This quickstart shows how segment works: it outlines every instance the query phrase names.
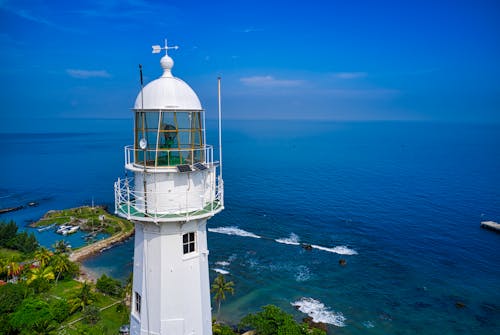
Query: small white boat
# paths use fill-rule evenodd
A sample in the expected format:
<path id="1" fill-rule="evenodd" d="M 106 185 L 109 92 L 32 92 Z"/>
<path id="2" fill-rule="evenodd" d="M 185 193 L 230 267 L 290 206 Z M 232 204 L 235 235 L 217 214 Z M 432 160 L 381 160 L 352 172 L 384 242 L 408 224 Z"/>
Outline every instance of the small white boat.
<path id="1" fill-rule="evenodd" d="M 63 232 L 72 227 L 74 226 L 66 225 L 61 225 L 56 231 L 56 233 L 61 234 L 63 234 Z"/>
<path id="2" fill-rule="evenodd" d="M 63 235 L 73 234 L 74 233 L 78 230 L 79 230 L 80 227 L 78 226 L 69 226 L 71 227 L 67 229 L 62 232 Z"/>
<path id="3" fill-rule="evenodd" d="M 54 223 L 52 224 L 47 226 L 41 227 L 38 229 L 38 232 L 43 232 L 51 229 L 55 227 L 56 224 Z"/>
<path id="4" fill-rule="evenodd" d="M 492 221 L 482 221 L 481 223 L 481 227 L 487 229 L 492 230 L 498 232 L 500 232 L 500 224 L 496 222 Z"/>

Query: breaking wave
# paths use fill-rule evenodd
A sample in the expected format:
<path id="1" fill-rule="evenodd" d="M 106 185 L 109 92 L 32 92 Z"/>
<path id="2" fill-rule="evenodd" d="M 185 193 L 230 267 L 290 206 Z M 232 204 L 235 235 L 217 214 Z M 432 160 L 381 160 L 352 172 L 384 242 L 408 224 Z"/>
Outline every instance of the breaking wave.
<path id="1" fill-rule="evenodd" d="M 325 251 L 335 253 L 342 255 L 354 255 L 358 254 L 357 251 L 356 251 L 345 246 L 338 246 L 331 248 L 324 247 L 316 245 L 311 245 L 311 247 L 316 249 Z"/>
<path id="2" fill-rule="evenodd" d="M 226 261 L 219 261 L 215 263 L 216 265 L 223 266 L 229 266 L 230 264 L 230 262 Z"/>
<path id="3" fill-rule="evenodd" d="M 298 310 L 306 314 L 312 318 L 314 322 L 318 323 L 322 323 L 334 325 L 338 327 L 344 327 L 346 318 L 339 312 L 336 313 L 319 301 L 312 298 L 305 297 L 291 304 L 296 307 Z"/>
<path id="4" fill-rule="evenodd" d="M 364 327 L 369 328 L 374 328 L 375 326 L 373 322 L 371 321 L 365 321 L 362 323 Z"/>
<path id="5" fill-rule="evenodd" d="M 229 226 L 227 227 L 208 228 L 208 232 L 230 235 L 234 235 L 243 237 L 260 238 L 264 238 L 251 232 L 246 231 L 235 226 Z M 358 254 L 357 251 L 346 246 L 336 246 L 332 248 L 326 247 L 321 246 L 312 244 L 311 247 L 320 250 L 324 251 L 338 254 L 343 255 L 354 255 Z M 298 246 L 301 244 L 299 236 L 292 232 L 288 238 L 279 238 L 273 240 L 279 243 Z M 266 239 L 271 239 L 267 237 L 263 237 Z"/>
<path id="6" fill-rule="evenodd" d="M 297 268 L 297 272 L 295 275 L 295 280 L 298 282 L 303 282 L 309 280 L 311 277 L 310 271 L 308 267 L 303 265 L 302 265 Z"/>
<path id="7" fill-rule="evenodd" d="M 299 236 L 293 233 L 292 232 L 288 238 L 284 238 L 276 239 L 275 241 L 279 243 L 287 244 L 292 245 L 299 245 Z"/>
<path id="8" fill-rule="evenodd" d="M 239 236 L 257 238 L 261 238 L 261 236 L 259 236 L 250 232 L 240 229 L 238 227 L 230 226 L 232 227 L 228 227 L 208 228 L 209 233 L 210 232 L 223 234 L 230 235 L 235 235 Z"/>

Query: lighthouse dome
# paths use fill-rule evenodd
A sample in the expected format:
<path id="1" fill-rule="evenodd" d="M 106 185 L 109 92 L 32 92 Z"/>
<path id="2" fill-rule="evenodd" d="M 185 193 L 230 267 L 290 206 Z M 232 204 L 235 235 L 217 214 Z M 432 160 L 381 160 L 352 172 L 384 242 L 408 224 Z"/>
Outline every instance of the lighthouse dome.
<path id="1" fill-rule="evenodd" d="M 182 80 L 173 76 L 171 72 L 174 62 L 167 54 L 161 58 L 160 63 L 164 71 L 163 75 L 159 78 L 147 84 L 138 95 L 135 101 L 134 110 L 143 110 L 201 110 L 202 108 L 199 100 L 196 94 L 190 86 Z"/>

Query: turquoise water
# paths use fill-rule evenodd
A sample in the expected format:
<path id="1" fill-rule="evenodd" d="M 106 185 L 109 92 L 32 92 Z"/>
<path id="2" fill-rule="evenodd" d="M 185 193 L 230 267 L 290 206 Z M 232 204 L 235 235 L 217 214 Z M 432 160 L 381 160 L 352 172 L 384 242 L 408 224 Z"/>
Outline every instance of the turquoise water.
<path id="1" fill-rule="evenodd" d="M 226 210 L 209 221 L 209 238 L 211 277 L 222 271 L 235 283 L 236 293 L 223 304 L 220 317 L 232 323 L 267 303 L 277 304 L 300 319 L 311 314 L 316 320 L 329 323 L 332 334 L 494 334 L 500 325 L 500 235 L 478 228 L 482 219 L 500 220 L 500 125 L 492 125 L 386 122 L 225 121 L 224 126 L 224 170 Z M 38 201 L 41 205 L 2 215 L 1 219 L 15 219 L 22 227 L 26 220 L 36 219 L 49 209 L 71 207 L 94 202 L 113 206 L 113 181 L 123 174 L 123 146 L 131 143 L 131 120 L 115 120 L 74 122 L 68 119 L 64 126 L 77 131 L 70 134 L 59 125 L 27 133 L 1 134 L 1 157 L 5 157 L 0 189 L 0 206 Z M 107 273 L 124 280 L 131 269 L 134 241 L 129 241 L 86 261 L 84 265 L 99 273 Z M 39 236 L 43 244 L 49 245 L 60 236 L 42 232 Z M 310 243 L 315 247 L 307 252 L 296 243 Z M 211 144 L 216 144 L 216 132 L 208 133 Z M 346 259 L 347 265 L 339 266 L 339 259 Z M 466 307 L 456 308 L 456 302 L 463 302 Z M 214 131 L 215 122 L 207 124 Z"/>

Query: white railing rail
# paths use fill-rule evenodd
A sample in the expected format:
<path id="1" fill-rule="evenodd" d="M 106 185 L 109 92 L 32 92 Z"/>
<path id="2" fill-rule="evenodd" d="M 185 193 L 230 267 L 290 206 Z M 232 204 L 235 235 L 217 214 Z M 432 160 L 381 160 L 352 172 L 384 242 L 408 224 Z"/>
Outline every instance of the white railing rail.
<path id="1" fill-rule="evenodd" d="M 188 207 L 188 195 L 186 195 L 186 206 L 180 206 L 174 210 L 170 210 L 166 212 L 164 208 L 157 207 L 159 203 L 158 199 L 169 194 L 168 192 L 149 192 L 135 191 L 133 178 L 120 179 L 114 184 L 115 196 L 115 213 L 130 220 L 159 222 L 176 221 L 187 221 L 199 218 L 212 216 L 223 209 L 223 185 L 221 179 L 219 178 L 217 187 L 211 192 L 211 199 L 205 200 L 202 208 L 193 209 Z M 150 200 L 155 198 L 155 202 Z"/>
<path id="2" fill-rule="evenodd" d="M 157 149 L 153 148 L 142 149 L 136 148 L 132 145 L 124 147 L 125 161 L 126 165 L 132 164 L 142 166 L 159 168 L 174 167 L 180 164 L 187 164 L 192 165 L 195 163 L 199 162 L 211 165 L 214 162 L 213 157 L 213 146 L 207 145 L 201 148 L 172 148 L 168 149 L 162 148 Z"/>

